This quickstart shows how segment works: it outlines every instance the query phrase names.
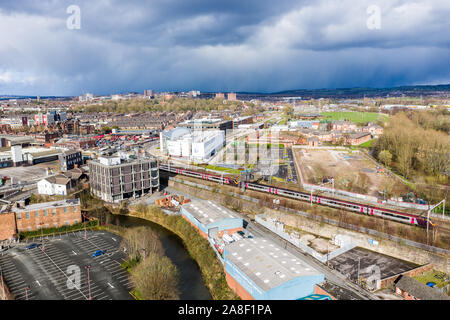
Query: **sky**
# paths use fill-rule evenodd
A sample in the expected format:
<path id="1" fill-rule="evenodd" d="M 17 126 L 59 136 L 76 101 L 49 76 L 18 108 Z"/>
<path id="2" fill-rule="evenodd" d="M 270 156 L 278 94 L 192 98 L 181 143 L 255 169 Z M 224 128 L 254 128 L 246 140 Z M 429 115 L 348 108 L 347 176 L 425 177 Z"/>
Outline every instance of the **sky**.
<path id="1" fill-rule="evenodd" d="M 422 84 L 449 84 L 450 78 L 450 1 L 446 0 L 161 0 L 39 0 L 1 0 L 0 5 L 0 94 L 33 95 L 80 95 L 84 93 L 105 94 L 135 92 L 151 89 L 156 91 L 249 92 L 273 92 L 298 89 L 365 87 L 387 87 Z"/>

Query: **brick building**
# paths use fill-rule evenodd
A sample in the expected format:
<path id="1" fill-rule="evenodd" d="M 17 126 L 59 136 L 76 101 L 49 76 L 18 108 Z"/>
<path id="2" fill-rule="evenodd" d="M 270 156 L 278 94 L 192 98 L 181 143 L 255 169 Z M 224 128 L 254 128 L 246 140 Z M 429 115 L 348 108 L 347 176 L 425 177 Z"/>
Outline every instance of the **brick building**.
<path id="1" fill-rule="evenodd" d="M 13 239 L 16 234 L 16 227 L 15 216 L 13 212 L 0 212 L 0 241 Z"/>
<path id="2" fill-rule="evenodd" d="M 371 134 L 367 132 L 362 132 L 364 133 L 358 133 L 350 134 L 347 138 L 346 140 L 348 145 L 358 145 L 368 141 L 371 139 Z"/>
<path id="3" fill-rule="evenodd" d="M 406 300 L 450 300 L 450 297 L 449 297 L 435 288 L 432 288 L 406 275 L 401 275 L 395 282 L 395 293 L 401 296 Z"/>
<path id="4" fill-rule="evenodd" d="M 35 231 L 44 228 L 54 228 L 76 224 L 81 222 L 81 208 L 79 199 L 72 199 L 41 203 L 25 206 L 19 203 L 12 205 L 4 205 L 0 210 L 0 240 L 12 239 L 18 232 Z"/>
<path id="5" fill-rule="evenodd" d="M 351 132 L 356 130 L 357 129 L 357 125 L 354 123 L 349 121 L 343 120 L 340 120 L 336 121 L 332 121 L 331 125 L 331 129 L 333 130 L 337 130 L 345 132 Z"/>
<path id="6" fill-rule="evenodd" d="M 34 204 L 22 207 L 14 206 L 11 210 L 15 213 L 17 230 L 18 232 L 22 232 L 39 230 L 42 228 L 55 228 L 65 226 L 69 226 L 74 224 L 81 223 L 81 214 L 80 199 L 72 199 L 70 200 L 65 200 L 41 203 Z"/>

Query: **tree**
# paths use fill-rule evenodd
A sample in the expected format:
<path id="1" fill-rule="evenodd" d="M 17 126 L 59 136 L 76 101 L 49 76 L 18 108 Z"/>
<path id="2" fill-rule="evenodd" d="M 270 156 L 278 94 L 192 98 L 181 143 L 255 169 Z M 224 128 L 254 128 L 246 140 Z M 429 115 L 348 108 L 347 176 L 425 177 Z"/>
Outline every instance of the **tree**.
<path id="1" fill-rule="evenodd" d="M 156 254 L 151 254 L 133 270 L 132 277 L 132 281 L 135 288 L 144 299 L 149 300 L 178 300 L 179 296 L 178 285 L 179 281 L 178 270 L 167 257 L 162 257 Z"/>
<path id="2" fill-rule="evenodd" d="M 121 245 L 121 249 L 125 250 L 131 260 L 141 260 L 141 256 L 142 258 L 145 250 L 145 255 L 148 256 L 151 254 L 162 255 L 164 254 L 164 250 L 161 242 L 156 232 L 149 228 L 143 226 L 129 229 L 125 231 Z"/>
<path id="3" fill-rule="evenodd" d="M 283 107 L 283 111 L 286 116 L 292 116 L 294 110 L 292 106 L 291 105 L 287 105 Z"/>
<path id="4" fill-rule="evenodd" d="M 379 153 L 378 158 L 387 168 L 389 166 L 392 160 L 392 154 L 387 150 L 383 150 Z"/>

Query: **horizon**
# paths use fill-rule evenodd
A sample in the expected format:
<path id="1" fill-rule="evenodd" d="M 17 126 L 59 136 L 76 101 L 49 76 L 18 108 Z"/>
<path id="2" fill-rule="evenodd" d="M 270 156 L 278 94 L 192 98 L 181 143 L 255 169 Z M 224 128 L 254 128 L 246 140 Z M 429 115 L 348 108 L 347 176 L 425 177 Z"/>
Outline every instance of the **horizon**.
<path id="1" fill-rule="evenodd" d="M 327 88 L 316 88 L 308 89 L 302 88 L 292 89 L 288 89 L 275 92 L 257 92 L 235 91 L 205 91 L 197 90 L 204 94 L 225 93 L 248 94 L 273 95 L 287 93 L 297 91 L 311 91 L 332 90 L 330 91 L 345 90 L 358 89 L 365 90 L 363 89 L 372 90 L 390 90 L 404 88 L 436 87 L 446 86 L 450 86 L 450 83 L 442 83 L 440 84 L 426 84 L 408 85 L 408 84 L 390 87 L 357 87 Z M 140 94 L 144 93 L 136 90 L 131 90 L 124 92 L 113 92 L 102 94 L 98 94 L 94 92 L 86 92 L 75 95 L 40 95 L 26 94 L 0 93 L 0 97 L 21 97 L 28 98 L 39 97 L 43 98 L 48 97 L 60 98 L 71 97 L 78 97 L 84 94 L 92 94 L 95 96 L 108 96 L 117 94 L 120 95 L 136 93 L 134 94 Z M 192 91 L 197 89 L 187 89 L 183 90 L 172 90 L 158 91 L 154 90 L 155 93 L 187 92 Z M 152 90 L 150 89 L 143 89 L 146 90 Z"/>

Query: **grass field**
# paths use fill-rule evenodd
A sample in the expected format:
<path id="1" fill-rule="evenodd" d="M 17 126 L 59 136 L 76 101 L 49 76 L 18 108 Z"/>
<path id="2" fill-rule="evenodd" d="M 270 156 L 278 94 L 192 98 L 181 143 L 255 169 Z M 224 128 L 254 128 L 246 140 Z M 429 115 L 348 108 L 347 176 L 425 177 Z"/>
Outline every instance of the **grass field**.
<path id="1" fill-rule="evenodd" d="M 218 166 L 211 165 L 207 165 L 205 168 L 218 171 L 221 171 L 233 174 L 240 174 L 241 171 L 236 169 L 227 168 Z"/>
<path id="2" fill-rule="evenodd" d="M 388 117 L 387 115 L 381 115 L 377 113 L 363 112 L 323 112 L 322 114 L 324 115 L 326 120 L 348 120 L 357 123 L 375 122 L 377 120 L 381 117 L 384 121 L 387 121 Z"/>
<path id="3" fill-rule="evenodd" d="M 358 147 L 367 148 L 369 149 L 373 143 L 374 141 L 374 139 L 372 139 L 370 140 L 365 142 L 359 145 L 358 146 Z"/>
<path id="4" fill-rule="evenodd" d="M 428 282 L 435 282 L 437 287 L 441 288 L 449 284 L 450 284 L 450 281 L 445 278 L 448 277 L 445 273 L 436 271 L 437 270 L 433 270 L 423 274 L 425 275 L 414 276 L 415 279 L 425 284 Z"/>

